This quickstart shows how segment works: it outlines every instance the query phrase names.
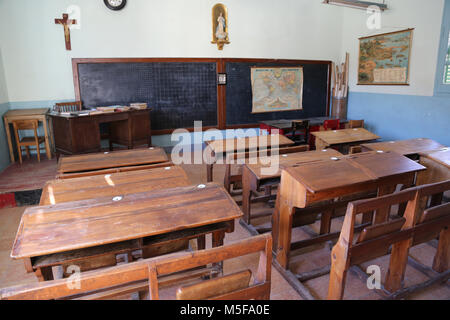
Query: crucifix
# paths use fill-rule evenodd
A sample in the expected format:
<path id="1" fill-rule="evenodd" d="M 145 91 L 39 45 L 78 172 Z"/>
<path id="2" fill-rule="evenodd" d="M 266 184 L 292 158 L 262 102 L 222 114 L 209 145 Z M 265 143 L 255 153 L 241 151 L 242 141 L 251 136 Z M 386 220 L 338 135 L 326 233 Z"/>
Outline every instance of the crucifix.
<path id="1" fill-rule="evenodd" d="M 65 42 L 66 46 L 66 50 L 71 50 L 70 33 L 70 31 L 69 26 L 77 23 L 75 19 L 68 19 L 68 14 L 63 13 L 63 19 L 55 19 L 55 24 L 59 24 L 63 25 L 64 29 Z"/>

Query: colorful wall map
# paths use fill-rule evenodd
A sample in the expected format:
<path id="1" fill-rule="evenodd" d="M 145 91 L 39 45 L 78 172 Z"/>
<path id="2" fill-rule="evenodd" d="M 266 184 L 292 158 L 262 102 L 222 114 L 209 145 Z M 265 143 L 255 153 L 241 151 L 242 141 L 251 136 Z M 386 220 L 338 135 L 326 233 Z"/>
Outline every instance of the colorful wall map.
<path id="1" fill-rule="evenodd" d="M 362 38 L 360 38 L 360 52 L 359 57 L 358 80 L 358 85 L 400 84 L 408 84 L 409 74 L 409 63 L 411 48 L 411 43 L 413 30 L 409 29 L 403 31 Z"/>
<path id="2" fill-rule="evenodd" d="M 280 111 L 298 110 L 302 110 L 303 76 L 303 67 L 277 67 L 269 68 L 253 67 L 251 70 L 251 77 L 253 98 L 252 105 L 252 113 L 256 113 Z"/>

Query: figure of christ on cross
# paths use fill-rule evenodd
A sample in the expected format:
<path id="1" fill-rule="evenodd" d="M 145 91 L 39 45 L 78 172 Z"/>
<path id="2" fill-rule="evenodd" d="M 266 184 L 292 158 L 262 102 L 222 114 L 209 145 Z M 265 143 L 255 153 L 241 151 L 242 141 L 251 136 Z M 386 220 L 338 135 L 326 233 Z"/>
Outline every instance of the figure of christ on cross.
<path id="1" fill-rule="evenodd" d="M 55 19 L 55 24 L 59 24 L 63 25 L 64 29 L 65 42 L 66 46 L 66 50 L 71 50 L 70 31 L 69 26 L 77 23 L 75 19 L 68 19 L 68 14 L 63 13 L 63 19 Z"/>

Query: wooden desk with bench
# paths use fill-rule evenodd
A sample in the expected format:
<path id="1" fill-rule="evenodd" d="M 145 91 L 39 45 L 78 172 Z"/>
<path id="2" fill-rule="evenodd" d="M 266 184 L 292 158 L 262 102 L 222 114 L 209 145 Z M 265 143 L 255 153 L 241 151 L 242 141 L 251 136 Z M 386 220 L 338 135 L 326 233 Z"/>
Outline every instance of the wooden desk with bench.
<path id="1" fill-rule="evenodd" d="M 259 191 L 261 186 L 266 183 L 278 184 L 281 174 L 281 169 L 291 166 L 326 159 L 333 157 L 341 156 L 342 154 L 335 150 L 330 149 L 300 152 L 275 156 L 278 158 L 271 157 L 259 158 L 257 163 L 253 164 L 247 164 L 243 166 L 242 181 L 243 185 L 242 198 L 243 219 L 247 226 L 247 228 L 250 227 L 251 221 L 251 203 L 253 194 Z M 263 170 L 270 168 L 270 163 L 277 165 L 279 166 L 270 174 L 269 174 Z"/>
<path id="2" fill-rule="evenodd" d="M 325 160 L 289 167 L 282 171 L 281 180 L 277 196 L 272 229 L 274 244 L 274 251 L 276 255 L 275 265 L 283 275 L 294 287 L 299 293 L 305 295 L 306 289 L 289 270 L 290 251 L 337 238 L 340 233 L 330 233 L 333 202 L 329 208 L 323 206 L 320 230 L 320 235 L 309 239 L 291 243 L 291 238 L 294 215 L 301 216 L 308 213 L 308 209 L 318 203 L 352 195 L 367 191 L 378 190 L 378 196 L 392 193 L 399 184 L 410 186 L 414 180 L 416 172 L 426 169 L 423 166 L 405 157 L 395 153 L 382 153 L 370 152 L 339 157 L 335 160 Z M 384 222 L 388 217 L 390 207 L 380 209 L 375 217 L 375 223 Z M 367 213 L 363 218 L 360 228 L 374 219 L 373 213 Z"/>
<path id="3" fill-rule="evenodd" d="M 191 184 L 184 170 L 178 166 L 164 167 L 144 170 L 114 173 L 103 175 L 97 175 L 68 179 L 59 179 L 48 181 L 43 189 L 40 202 L 40 206 L 51 205 L 66 202 L 90 199 L 108 196 L 124 195 L 155 190 L 168 189 L 183 186 L 187 186 Z"/>
<path id="4" fill-rule="evenodd" d="M 172 243 L 181 239 L 196 239 L 208 233 L 212 233 L 212 247 L 222 245 L 225 233 L 234 231 L 234 221 L 242 216 L 242 212 L 226 191 L 217 184 L 212 183 L 207 185 L 191 186 L 131 194 L 111 196 L 56 204 L 55 205 L 31 207 L 25 210 L 21 220 L 11 254 L 12 259 L 23 259 L 27 272 L 35 272 L 40 281 L 53 279 L 52 267 L 70 264 L 79 261 L 103 256 L 112 253 L 130 253 L 137 250 L 150 251 L 162 245 Z"/>
<path id="5" fill-rule="evenodd" d="M 445 147 L 436 150 L 420 152 L 419 163 L 428 168 L 427 170 L 419 173 L 417 177 L 416 185 L 420 185 L 438 182 L 443 181 L 450 179 L 450 147 Z"/>
<path id="6" fill-rule="evenodd" d="M 415 139 L 379 142 L 373 143 L 361 144 L 363 151 L 382 151 L 386 152 L 390 151 L 398 153 L 409 157 L 417 155 L 422 152 L 438 149 L 446 147 L 437 142 L 430 139 L 424 138 L 417 138 Z"/>
<path id="7" fill-rule="evenodd" d="M 59 178 L 75 177 L 89 175 L 101 174 L 120 171 L 129 171 L 135 169 L 145 169 L 153 166 L 157 164 L 170 165 L 168 157 L 163 148 L 153 147 L 140 149 L 126 150 L 69 156 L 63 156 L 59 158 L 57 170 Z"/>
<path id="8" fill-rule="evenodd" d="M 266 149 L 283 147 L 293 145 L 294 142 L 282 135 L 276 134 L 275 135 L 257 136 L 241 138 L 225 139 L 220 140 L 204 141 L 209 149 L 211 158 L 210 163 L 207 163 L 207 182 L 211 182 L 213 179 L 213 165 L 217 162 L 217 158 L 226 159 L 227 154 L 232 154 L 232 153 Z"/>
<path id="9" fill-rule="evenodd" d="M 10 155 L 10 159 L 13 164 L 15 161 L 13 146 L 9 124 L 16 120 L 26 120 L 35 119 L 42 122 L 44 131 L 45 139 L 45 148 L 48 160 L 52 158 L 51 151 L 51 136 L 48 129 L 47 120 L 47 116 L 48 108 L 38 108 L 34 109 L 22 109 L 10 110 L 5 113 L 3 117 L 4 119 L 4 123 Z"/>
<path id="10" fill-rule="evenodd" d="M 316 137 L 316 149 L 320 150 L 328 147 L 345 145 L 349 145 L 360 144 L 360 143 L 379 139 L 380 137 L 374 134 L 363 128 L 354 128 L 352 129 L 348 129 L 334 130 L 313 132 L 310 133 Z"/>

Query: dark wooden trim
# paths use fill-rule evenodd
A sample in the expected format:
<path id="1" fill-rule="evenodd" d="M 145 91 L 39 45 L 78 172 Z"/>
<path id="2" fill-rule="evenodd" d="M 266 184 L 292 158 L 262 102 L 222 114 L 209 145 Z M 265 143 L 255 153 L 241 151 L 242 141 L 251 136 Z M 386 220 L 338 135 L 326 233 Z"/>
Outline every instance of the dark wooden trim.
<path id="1" fill-rule="evenodd" d="M 75 96 L 76 100 L 81 100 L 78 66 L 79 64 L 96 63 L 139 63 L 162 62 L 211 62 L 216 63 L 216 73 L 225 73 L 227 63 L 260 63 L 268 64 L 272 63 L 281 63 L 302 65 L 307 64 L 328 64 L 328 70 L 327 97 L 327 102 L 325 115 L 329 116 L 330 112 L 331 90 L 332 62 L 328 60 L 305 60 L 283 59 L 244 58 L 72 58 L 72 65 Z M 259 128 L 259 124 L 227 125 L 226 120 L 226 86 L 221 86 L 217 85 L 217 125 L 213 126 L 203 127 L 203 131 L 213 128 L 222 130 L 226 129 L 247 128 Z M 157 130 L 152 130 L 152 135 L 167 134 L 171 134 L 176 128 L 171 129 Z M 191 133 L 194 129 L 192 128 L 186 128 Z"/>

